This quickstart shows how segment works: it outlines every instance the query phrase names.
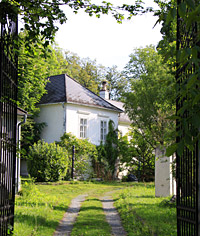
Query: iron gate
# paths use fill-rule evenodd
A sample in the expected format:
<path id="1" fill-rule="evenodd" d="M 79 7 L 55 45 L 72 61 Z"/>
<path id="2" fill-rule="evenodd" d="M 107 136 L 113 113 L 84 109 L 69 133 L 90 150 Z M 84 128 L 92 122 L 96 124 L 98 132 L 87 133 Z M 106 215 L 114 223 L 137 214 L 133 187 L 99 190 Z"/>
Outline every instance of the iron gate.
<path id="1" fill-rule="evenodd" d="M 199 177 L 200 177 L 199 172 L 199 155 L 198 142 L 194 146 L 194 150 L 192 151 L 185 147 L 183 153 L 180 155 L 177 154 L 177 168 L 176 172 L 177 176 L 177 236 L 199 236 L 200 234 L 199 224 L 198 220 L 199 218 L 198 214 L 200 205 L 199 202 L 199 182 L 200 184 Z M 191 75 L 196 73 L 196 69 L 194 64 L 189 62 L 190 58 L 188 56 L 188 61 L 183 64 L 177 63 L 177 73 L 176 77 L 177 85 L 177 94 L 179 95 L 180 90 L 185 90 L 185 95 L 182 97 L 177 96 L 177 114 L 184 120 L 189 120 L 193 113 L 193 111 L 189 109 L 180 114 L 179 112 L 185 103 L 191 102 L 191 98 L 190 93 L 186 91 L 187 84 Z M 186 16 L 184 19 L 179 15 L 179 11 L 177 11 L 177 52 L 185 48 L 189 49 L 193 47 L 198 44 L 197 36 L 199 33 L 197 23 L 193 22 L 189 28 L 186 27 Z M 183 123 L 177 120 L 177 131 L 182 131 L 181 137 L 177 138 L 177 143 L 179 143 L 183 137 L 186 137 L 186 130 L 189 132 L 193 132 L 194 130 L 192 123 L 183 128 Z M 186 0 L 177 0 L 177 4 L 178 8 L 186 5 L 181 4 Z M 186 8 L 186 15 L 191 11 Z M 176 60 L 179 62 L 179 58 Z"/>
<path id="2" fill-rule="evenodd" d="M 0 165 L 0 235 L 2 236 L 11 234 L 13 230 L 14 220 L 14 211 L 15 189 L 15 176 L 16 154 L 16 134 L 17 112 L 17 103 L 16 105 L 17 97 L 17 57 L 14 48 L 16 38 L 18 30 L 17 27 L 17 16 L 14 14 L 7 14 L 6 9 L 10 10 L 8 6 L 2 5 L 7 3 L 1 3 L 1 8 L 5 7 L 4 15 L 2 19 L 0 19 L 0 76 L 0 145 L 0 156 L 1 160 Z"/>

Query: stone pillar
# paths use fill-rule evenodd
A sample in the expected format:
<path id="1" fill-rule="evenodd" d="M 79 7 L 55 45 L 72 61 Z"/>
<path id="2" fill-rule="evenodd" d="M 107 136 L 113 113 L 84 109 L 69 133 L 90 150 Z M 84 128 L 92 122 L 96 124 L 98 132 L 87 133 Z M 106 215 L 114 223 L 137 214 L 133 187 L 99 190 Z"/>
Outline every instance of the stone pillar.
<path id="1" fill-rule="evenodd" d="M 166 149 L 165 148 L 157 147 L 155 153 L 155 159 L 156 157 L 155 164 L 155 196 L 158 197 L 165 197 L 176 194 L 176 184 L 174 179 L 172 175 L 172 167 L 173 157 L 168 157 L 165 155 L 166 151 Z"/>

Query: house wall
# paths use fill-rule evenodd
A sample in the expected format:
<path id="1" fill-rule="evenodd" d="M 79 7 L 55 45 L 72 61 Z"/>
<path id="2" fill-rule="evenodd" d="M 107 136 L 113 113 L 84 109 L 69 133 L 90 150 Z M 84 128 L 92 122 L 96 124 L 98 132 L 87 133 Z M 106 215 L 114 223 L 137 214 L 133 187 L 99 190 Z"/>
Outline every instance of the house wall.
<path id="1" fill-rule="evenodd" d="M 87 119 L 87 137 L 89 141 L 96 145 L 100 145 L 100 126 L 101 120 L 106 121 L 107 121 L 107 126 L 110 119 L 114 122 L 116 129 L 118 125 L 118 113 L 116 112 L 104 109 L 97 108 L 72 104 L 67 104 L 66 107 L 66 132 L 70 132 L 76 136 L 76 137 L 80 138 L 80 118 Z M 107 127 L 107 132 L 108 130 L 108 125 Z"/>
<path id="2" fill-rule="evenodd" d="M 80 119 L 82 118 L 87 119 L 87 137 L 89 141 L 96 145 L 100 145 L 100 124 L 101 120 L 107 121 L 107 125 L 110 119 L 115 123 L 116 129 L 118 125 L 118 113 L 114 111 L 86 106 L 79 105 L 73 104 L 67 104 L 59 103 L 61 104 L 56 104 L 40 105 L 40 112 L 39 116 L 36 120 L 36 122 L 45 122 L 46 126 L 43 130 L 40 138 L 49 143 L 56 141 L 58 141 L 63 134 L 65 132 L 69 133 L 70 132 L 78 138 L 80 138 Z M 108 131 L 108 126 L 107 129 Z"/>
<path id="3" fill-rule="evenodd" d="M 46 126 L 43 129 L 41 135 L 41 139 L 42 139 L 46 142 L 51 143 L 55 141 L 59 141 L 61 136 L 63 135 L 65 128 L 65 124 L 64 120 L 65 114 L 65 107 L 63 103 L 58 103 L 60 104 L 50 104 L 40 105 L 40 110 L 39 117 L 36 118 L 36 122 L 40 123 L 45 122 Z"/>
<path id="4" fill-rule="evenodd" d="M 123 136 L 127 134 L 129 132 L 130 128 L 130 124 L 124 123 L 119 122 L 118 128 L 122 135 Z"/>

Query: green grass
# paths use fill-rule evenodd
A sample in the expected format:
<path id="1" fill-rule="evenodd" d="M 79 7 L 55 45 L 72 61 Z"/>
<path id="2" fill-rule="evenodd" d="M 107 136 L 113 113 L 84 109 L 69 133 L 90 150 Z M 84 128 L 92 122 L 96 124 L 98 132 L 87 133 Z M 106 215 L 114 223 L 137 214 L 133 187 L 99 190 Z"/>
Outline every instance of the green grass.
<path id="1" fill-rule="evenodd" d="M 16 196 L 15 219 L 15 227 L 14 236 L 51 236 L 54 232 L 67 209 L 72 199 L 81 194 L 88 194 L 88 197 L 82 205 L 81 210 L 76 223 L 73 229 L 73 236 L 89 235 L 93 236 L 110 235 L 110 228 L 106 222 L 99 197 L 110 191 L 115 191 L 113 196 L 116 201 L 115 204 L 120 214 L 125 228 L 129 236 L 148 236 L 152 235 L 165 236 L 176 236 L 176 223 L 175 208 L 171 207 L 167 204 L 160 204 L 167 198 L 154 198 L 155 190 L 153 184 L 130 183 L 99 183 L 77 182 L 64 182 L 43 184 L 43 183 L 35 185 L 29 182 L 29 184 L 25 184 L 23 188 L 23 196 Z"/>
<path id="2" fill-rule="evenodd" d="M 120 184 L 114 183 L 104 184 L 98 183 L 70 182 L 66 182 L 43 184 L 39 184 L 35 185 L 30 182 L 29 184 L 24 184 L 22 193 L 24 194 L 21 196 L 17 196 L 16 198 L 14 234 L 16 236 L 48 236 L 52 235 L 59 223 L 67 209 L 72 199 L 81 194 L 88 193 L 90 196 L 95 193 L 96 194 L 101 195 L 105 192 L 111 191 L 119 188 Z"/>
<path id="3" fill-rule="evenodd" d="M 176 221 L 176 207 L 168 203 L 169 198 L 155 198 L 155 189 L 153 184 L 145 184 L 137 183 L 132 186 L 126 189 L 117 192 L 114 195 L 116 201 L 115 204 L 121 216 L 124 226 L 126 230 L 130 236 L 148 236 L 153 235 L 166 236 L 174 236 L 177 234 Z"/>
<path id="4" fill-rule="evenodd" d="M 93 197 L 89 197 L 85 202 L 83 202 L 81 209 L 77 218 L 76 224 L 75 222 L 71 235 L 72 236 L 81 236 L 85 235 L 90 236 L 107 236 L 111 235 L 111 229 L 107 222 L 106 221 L 104 213 L 102 209 L 102 205 L 101 201 L 97 198 Z"/>

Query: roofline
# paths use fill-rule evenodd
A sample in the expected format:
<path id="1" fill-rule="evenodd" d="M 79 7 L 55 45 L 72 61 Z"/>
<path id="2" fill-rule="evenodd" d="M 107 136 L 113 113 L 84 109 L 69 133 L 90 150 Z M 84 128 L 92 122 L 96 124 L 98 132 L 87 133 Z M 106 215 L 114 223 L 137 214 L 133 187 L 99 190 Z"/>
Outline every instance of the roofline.
<path id="1" fill-rule="evenodd" d="M 89 107 L 97 108 L 105 110 L 112 111 L 118 113 L 123 113 L 123 111 L 119 111 L 112 109 L 106 108 L 101 106 L 97 106 L 86 104 L 69 102 L 58 102 L 54 103 L 48 103 L 38 104 L 38 106 L 43 106 L 48 105 L 46 106 L 51 105 L 57 105 L 65 103 L 63 104 L 69 104 L 82 106 Z M 119 108 L 118 110 L 120 110 Z"/>
<path id="2" fill-rule="evenodd" d="M 116 109 L 120 111 L 118 112 L 125 112 L 114 105 L 110 103 L 106 100 L 101 97 L 89 89 L 84 86 L 74 79 L 67 74 L 65 74 L 65 84 L 66 82 L 66 76 L 67 76 L 74 81 L 86 89 L 90 92 L 97 96 L 112 106 Z M 111 110 L 113 109 L 106 108 L 105 109 Z M 95 105 L 94 107 L 96 107 Z"/>

